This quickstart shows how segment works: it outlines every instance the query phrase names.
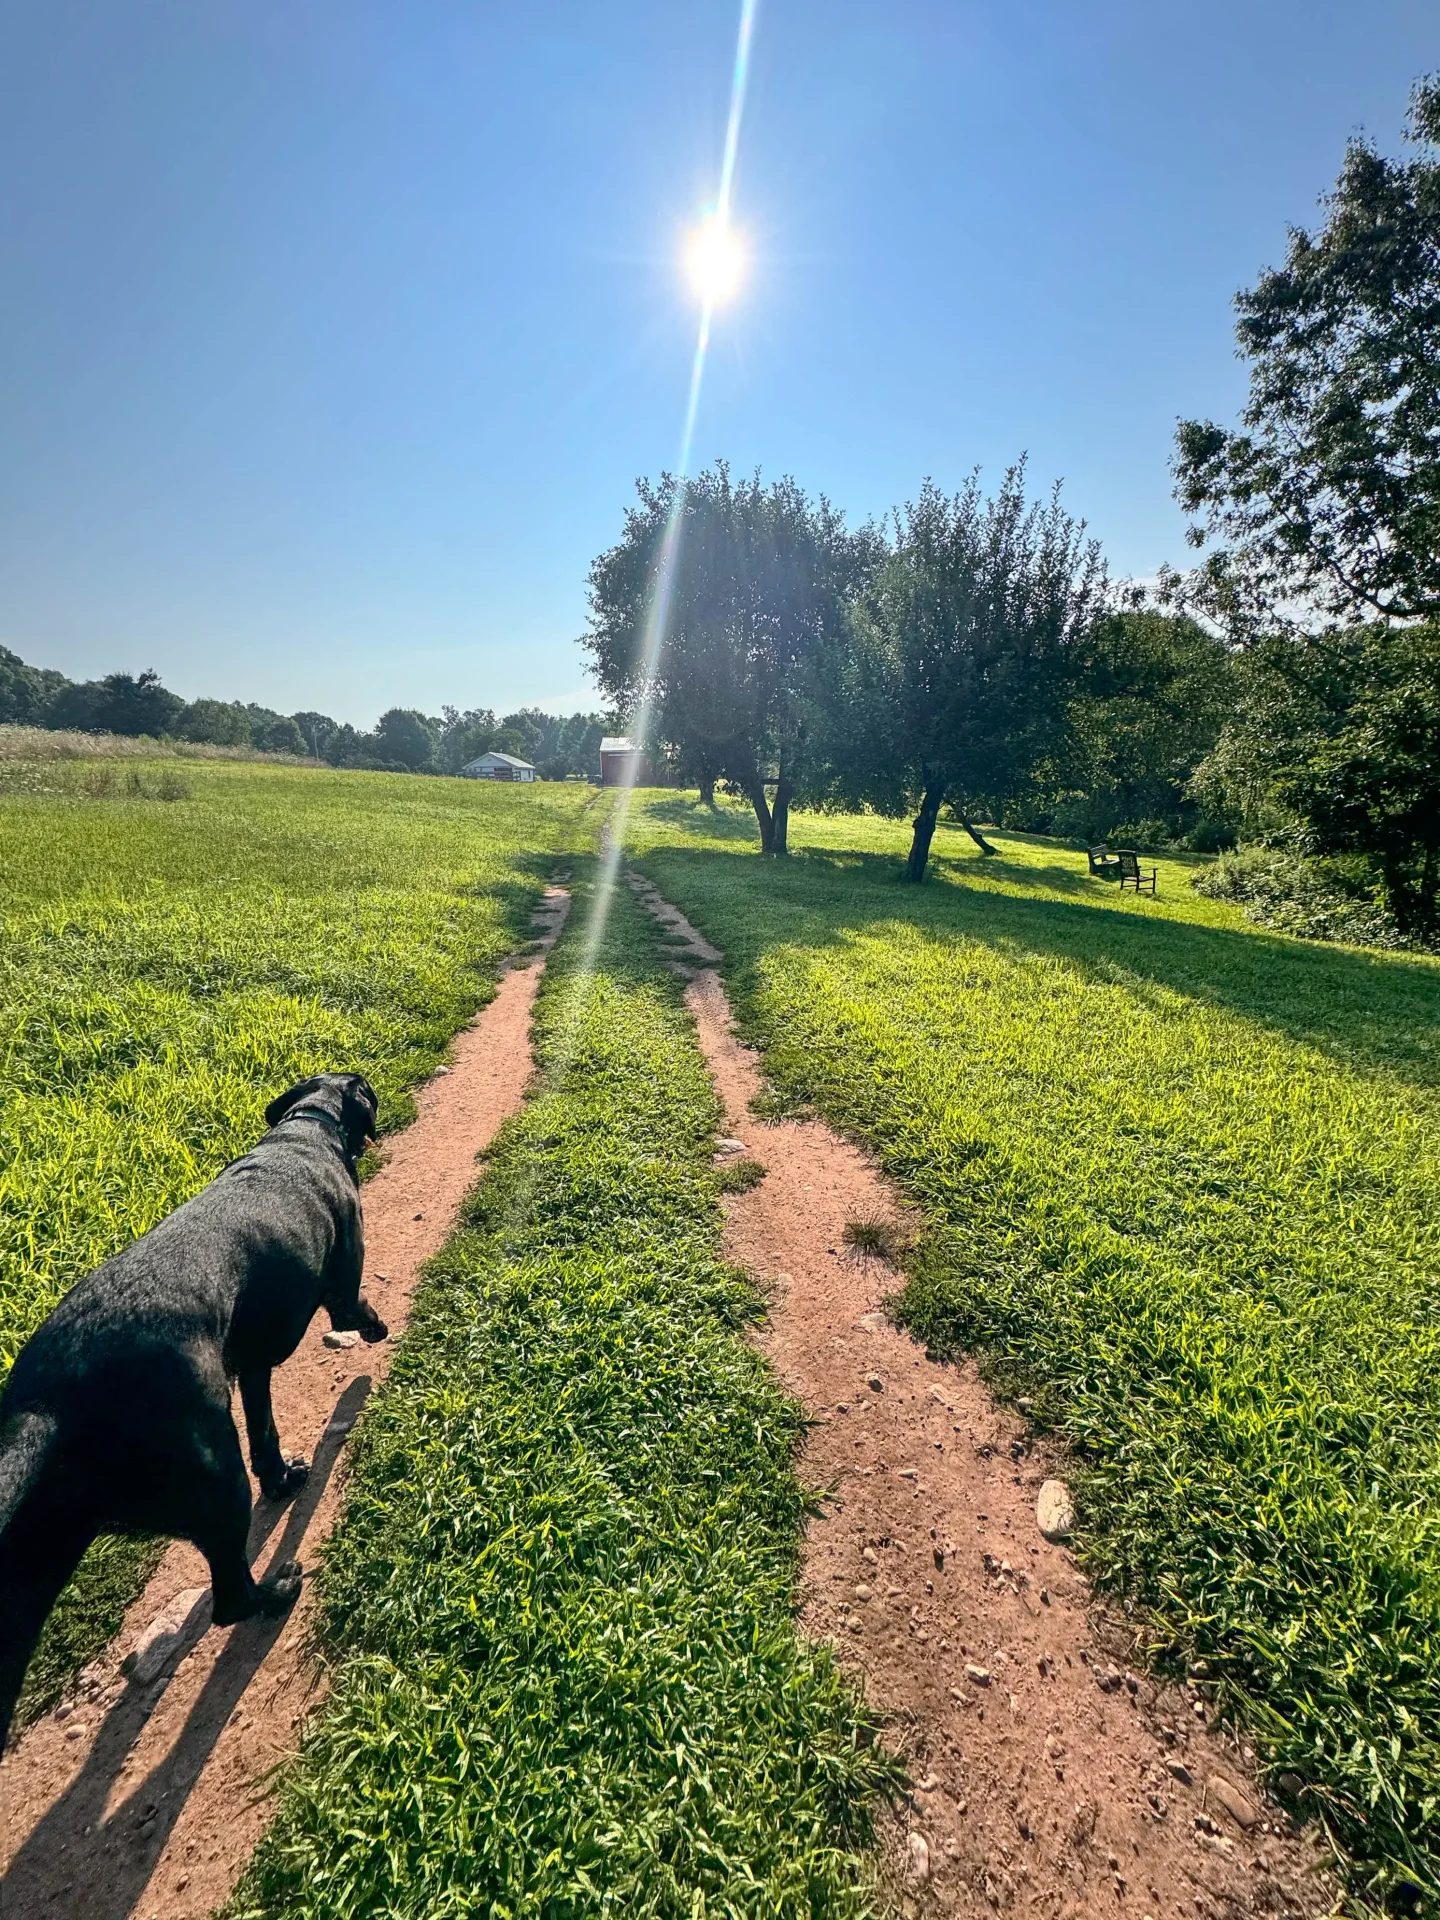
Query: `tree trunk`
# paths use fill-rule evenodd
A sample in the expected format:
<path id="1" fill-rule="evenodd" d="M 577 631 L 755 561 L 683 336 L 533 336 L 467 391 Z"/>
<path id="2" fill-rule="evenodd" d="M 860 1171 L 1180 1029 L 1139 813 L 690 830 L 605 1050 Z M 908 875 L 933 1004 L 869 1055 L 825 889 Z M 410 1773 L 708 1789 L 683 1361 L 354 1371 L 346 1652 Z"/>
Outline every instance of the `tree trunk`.
<path id="1" fill-rule="evenodd" d="M 715 805 L 715 780 L 713 776 L 702 776 L 699 783 L 699 795 L 701 804 L 713 809 Z"/>
<path id="2" fill-rule="evenodd" d="M 962 816 L 960 823 L 983 855 L 992 856 L 997 854 L 998 850 L 986 840 L 976 827 L 971 823 L 969 819 Z"/>
<path id="3" fill-rule="evenodd" d="M 1437 884 L 1440 880 L 1440 874 L 1437 870 L 1437 860 L 1440 856 L 1440 850 L 1434 842 L 1426 846 L 1419 891 L 1418 914 L 1419 930 L 1427 935 L 1436 931 L 1437 915 L 1436 910 Z"/>
<path id="4" fill-rule="evenodd" d="M 788 856 L 788 820 L 792 791 L 791 783 L 782 776 L 777 784 L 773 806 L 772 841 L 769 851 L 776 857 Z"/>
<path id="5" fill-rule="evenodd" d="M 762 854 L 768 855 L 772 850 L 774 822 L 766 796 L 763 782 L 757 779 L 746 788 L 754 809 L 760 833 Z"/>
<path id="6" fill-rule="evenodd" d="M 903 878 L 909 883 L 919 884 L 924 879 L 931 842 L 945 793 L 945 787 L 943 783 L 925 788 L 920 809 L 913 823 L 913 839 Z"/>

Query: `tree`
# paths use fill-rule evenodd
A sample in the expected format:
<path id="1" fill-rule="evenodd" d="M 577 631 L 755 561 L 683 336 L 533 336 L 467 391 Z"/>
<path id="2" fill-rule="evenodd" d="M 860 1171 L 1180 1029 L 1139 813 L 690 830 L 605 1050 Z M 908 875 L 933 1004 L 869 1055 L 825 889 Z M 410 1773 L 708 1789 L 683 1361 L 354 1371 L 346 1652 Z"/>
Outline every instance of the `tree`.
<path id="1" fill-rule="evenodd" d="M 1177 496 L 1187 512 L 1205 518 L 1188 535 L 1197 547 L 1216 536 L 1222 541 L 1201 572 L 1208 603 L 1246 637 L 1316 613 L 1321 619 L 1401 621 L 1440 614 L 1440 164 L 1429 156 L 1397 163 L 1359 138 L 1352 140 L 1318 234 L 1292 229 L 1285 262 L 1237 298 L 1239 351 L 1250 363 L 1250 396 L 1237 433 L 1207 421 L 1184 421 L 1178 429 Z M 1440 143 L 1440 78 L 1416 86 L 1406 135 L 1417 145 Z"/>
<path id="2" fill-rule="evenodd" d="M 247 746 L 251 744 L 251 721 L 246 709 L 237 703 L 202 698 L 190 703 L 177 718 L 175 730 L 179 737 L 189 741 L 234 746 Z"/>
<path id="3" fill-rule="evenodd" d="M 302 750 L 319 759 L 330 759 L 329 745 L 339 729 L 339 723 L 329 716 L 318 711 L 304 710 L 290 716 L 305 744 Z"/>
<path id="4" fill-rule="evenodd" d="M 843 629 L 846 608 L 877 545 L 869 534 L 851 535 L 827 500 L 812 501 L 789 477 L 764 487 L 758 475 L 737 485 L 721 462 L 685 483 L 665 474 L 657 484 L 641 481 L 620 542 L 594 562 L 589 579 L 590 619 L 585 641 L 596 680 L 620 712 L 636 713 L 646 692 L 648 623 L 663 609 L 663 640 L 650 685 L 656 736 L 704 780 L 723 779 L 752 802 L 765 854 L 786 854 L 790 805 L 815 772 L 810 740 L 813 685 L 821 658 Z"/>
<path id="5" fill-rule="evenodd" d="M 49 706 L 61 692 L 73 684 L 60 672 L 32 667 L 10 650 L 0 645 L 0 725 L 47 726 Z"/>
<path id="6" fill-rule="evenodd" d="M 374 737 L 376 751 L 382 760 L 396 762 L 414 772 L 430 762 L 439 730 L 438 726 L 417 710 L 393 708 L 383 713 L 377 724 Z"/>
<path id="7" fill-rule="evenodd" d="M 448 774 L 458 774 L 461 768 L 493 746 L 496 729 L 495 715 L 492 710 L 477 708 L 463 712 L 448 704 L 442 710 L 440 735 L 434 750 L 433 763 L 438 771 Z"/>
<path id="8" fill-rule="evenodd" d="M 1098 546 L 1061 507 L 1058 486 L 1047 505 L 1026 505 L 1023 461 L 1008 471 L 994 500 L 985 501 L 975 475 L 953 499 L 928 482 L 899 517 L 895 548 L 855 613 L 850 644 L 826 677 L 825 722 L 831 797 L 896 816 L 918 805 L 905 878 L 921 882 L 940 811 L 948 802 L 984 854 L 995 852 L 972 823 L 981 809 L 994 811 L 1026 790 L 1043 760 L 1054 759 L 1067 735 L 1069 693 L 1088 629 L 1105 606 L 1106 580 Z"/>
<path id="9" fill-rule="evenodd" d="M 1295 640 L 1277 636 L 1257 644 L 1243 664 L 1238 711 L 1197 776 L 1197 785 L 1273 831 L 1279 819 L 1302 852 L 1314 854 L 1362 853 L 1378 867 L 1391 911 L 1402 933 L 1429 938 L 1440 931 L 1436 895 L 1440 878 L 1440 621 L 1394 630 L 1377 623 Z"/>
<path id="10" fill-rule="evenodd" d="M 124 673 L 112 673 L 99 681 L 66 685 L 50 703 L 48 723 L 52 727 L 111 732 L 122 735 L 160 737 L 170 732 L 187 704 L 181 698 L 163 687 L 157 673 L 150 669 L 137 677 Z"/>
<path id="11" fill-rule="evenodd" d="M 294 718 L 251 706 L 249 710 L 252 745 L 259 751 L 278 754 L 305 755 L 311 751 Z"/>
<path id="12" fill-rule="evenodd" d="M 1237 698 L 1235 656 L 1222 640 L 1187 616 L 1139 606 L 1115 611 L 1096 620 L 1086 636 L 1072 682 L 1066 750 L 1047 782 L 1051 806 L 1063 795 L 1058 811 L 1062 831 L 1079 831 L 1089 840 L 1100 839 L 1120 823 L 1162 819 L 1177 836 L 1195 807 L 1188 785 L 1196 769 L 1214 749 Z"/>

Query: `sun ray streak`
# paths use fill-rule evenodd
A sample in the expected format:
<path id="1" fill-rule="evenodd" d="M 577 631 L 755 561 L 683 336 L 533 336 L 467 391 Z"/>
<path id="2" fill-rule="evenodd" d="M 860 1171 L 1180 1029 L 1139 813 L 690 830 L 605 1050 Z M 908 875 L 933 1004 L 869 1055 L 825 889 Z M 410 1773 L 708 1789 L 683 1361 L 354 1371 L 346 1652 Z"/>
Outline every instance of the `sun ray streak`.
<path id="1" fill-rule="evenodd" d="M 635 781 L 650 738 L 653 720 L 655 680 L 666 637 L 686 503 L 692 450 L 714 318 L 715 297 L 712 291 L 703 300 L 692 362 L 672 498 L 655 563 L 639 653 L 640 699 L 629 730 L 634 747 L 624 781 L 618 790 L 602 845 L 602 862 L 577 984 L 582 989 L 598 954 L 624 852 Z M 759 0 L 742 0 L 721 169 L 713 218 L 728 223 L 749 72 L 751 47 Z"/>

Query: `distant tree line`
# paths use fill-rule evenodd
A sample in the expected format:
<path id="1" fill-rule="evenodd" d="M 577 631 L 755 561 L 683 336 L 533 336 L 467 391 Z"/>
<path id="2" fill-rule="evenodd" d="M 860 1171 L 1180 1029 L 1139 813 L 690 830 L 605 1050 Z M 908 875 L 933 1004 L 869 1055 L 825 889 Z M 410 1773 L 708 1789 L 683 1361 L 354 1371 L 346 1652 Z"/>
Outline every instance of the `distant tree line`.
<path id="1" fill-rule="evenodd" d="M 1203 563 L 1146 594 L 1111 583 L 1098 548 L 1058 498 L 1028 500 L 1022 461 L 987 499 L 974 477 L 952 498 L 929 483 L 883 524 L 850 529 L 828 500 L 810 498 L 792 481 L 735 480 L 722 463 L 687 481 L 642 482 L 619 541 L 592 565 L 586 645 L 597 682 L 619 711 L 634 715 L 645 693 L 643 643 L 663 550 L 671 553 L 665 644 L 648 687 L 656 746 L 708 799 L 719 786 L 751 802 L 765 853 L 785 854 L 791 806 L 859 806 L 914 819 L 907 877 L 923 878 L 936 823 L 947 812 L 988 852 L 981 823 L 1215 850 L 1241 837 L 1302 859 L 1346 862 L 1346 886 L 1370 889 L 1402 938 L 1440 940 L 1440 162 L 1440 79 L 1416 86 L 1406 135 L 1422 152 L 1400 163 L 1353 139 L 1317 233 L 1291 232 L 1286 261 L 1237 298 L 1239 346 L 1252 375 L 1241 431 L 1187 421 L 1177 431 L 1176 490 Z"/>
<path id="2" fill-rule="evenodd" d="M 202 698 L 188 703 L 163 685 L 157 673 L 113 673 L 95 681 L 76 683 L 57 671 L 30 666 L 10 650 L 0 646 L 0 723 L 177 740 L 312 757 L 342 768 L 451 774 L 493 748 L 532 762 L 543 779 L 597 778 L 604 718 L 597 714 L 553 715 L 528 707 L 498 718 L 490 709 L 459 710 L 448 705 L 434 718 L 414 709 L 390 708 L 369 732 L 311 710 L 287 715 L 259 705 Z"/>

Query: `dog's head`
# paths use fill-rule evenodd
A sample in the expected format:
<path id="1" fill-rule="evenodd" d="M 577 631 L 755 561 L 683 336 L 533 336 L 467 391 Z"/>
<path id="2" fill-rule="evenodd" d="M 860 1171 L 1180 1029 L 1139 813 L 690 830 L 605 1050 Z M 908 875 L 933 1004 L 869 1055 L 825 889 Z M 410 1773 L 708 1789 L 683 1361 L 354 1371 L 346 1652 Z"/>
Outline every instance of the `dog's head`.
<path id="1" fill-rule="evenodd" d="M 269 1104 L 265 1112 L 266 1124 L 272 1127 L 297 1110 L 320 1112 L 337 1122 L 344 1133 L 347 1155 L 353 1163 L 373 1137 L 378 1118 L 378 1099 L 368 1080 L 359 1073 L 328 1073 L 309 1077 L 288 1089 Z"/>

